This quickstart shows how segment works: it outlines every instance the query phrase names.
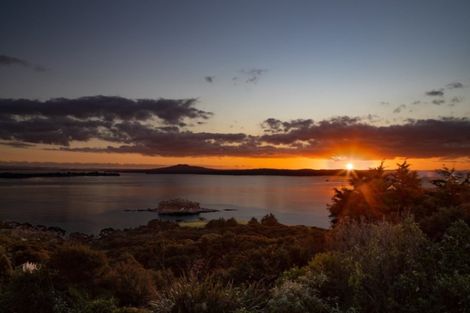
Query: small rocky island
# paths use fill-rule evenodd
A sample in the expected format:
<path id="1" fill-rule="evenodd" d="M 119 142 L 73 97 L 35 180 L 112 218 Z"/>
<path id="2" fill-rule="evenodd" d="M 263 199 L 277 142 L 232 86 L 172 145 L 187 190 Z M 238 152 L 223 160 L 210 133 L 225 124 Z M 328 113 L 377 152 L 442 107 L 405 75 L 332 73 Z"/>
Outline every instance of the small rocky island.
<path id="1" fill-rule="evenodd" d="M 126 209 L 123 211 L 130 212 L 144 212 L 142 211 L 151 212 L 156 212 L 160 215 L 165 216 L 186 216 L 197 215 L 201 213 L 206 213 L 217 212 L 220 210 L 212 209 L 202 208 L 198 202 L 182 199 L 175 199 L 160 201 L 158 207 L 153 209 L 150 208 L 146 209 Z"/>
<path id="2" fill-rule="evenodd" d="M 217 212 L 217 210 L 213 210 L 204 208 L 201 208 L 198 202 L 191 201 L 184 199 L 170 199 L 172 200 L 161 201 L 158 206 L 156 210 L 159 215 L 178 216 L 193 215 L 197 215 L 201 213 Z"/>

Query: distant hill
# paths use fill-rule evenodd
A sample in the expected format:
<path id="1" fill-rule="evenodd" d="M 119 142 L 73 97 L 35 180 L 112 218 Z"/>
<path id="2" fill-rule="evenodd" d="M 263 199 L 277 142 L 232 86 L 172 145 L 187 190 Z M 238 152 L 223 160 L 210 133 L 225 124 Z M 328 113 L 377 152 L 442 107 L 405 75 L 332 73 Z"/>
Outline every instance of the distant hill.
<path id="1" fill-rule="evenodd" d="M 185 164 L 179 164 L 173 166 L 158 168 L 154 169 L 146 170 L 146 173 L 153 174 L 206 174 L 214 172 L 215 171 L 216 172 L 219 170 L 202 167 L 196 166 L 192 166 Z"/>
<path id="2" fill-rule="evenodd" d="M 215 169 L 195 166 L 191 166 L 186 164 L 178 164 L 178 165 L 153 169 L 143 171 L 148 174 L 187 174 L 210 175 L 239 175 L 258 176 L 262 175 L 271 176 L 324 176 L 345 175 L 345 171 L 337 169 L 329 170 L 323 169 L 319 170 L 309 169 L 300 169 L 296 170 L 284 169 L 272 169 L 268 168 L 250 169 Z"/>

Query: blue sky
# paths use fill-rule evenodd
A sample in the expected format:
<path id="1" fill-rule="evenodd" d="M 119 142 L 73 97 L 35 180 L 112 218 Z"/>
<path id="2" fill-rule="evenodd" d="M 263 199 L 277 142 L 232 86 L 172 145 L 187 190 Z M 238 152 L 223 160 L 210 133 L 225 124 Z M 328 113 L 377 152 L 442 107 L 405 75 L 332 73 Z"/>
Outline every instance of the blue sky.
<path id="1" fill-rule="evenodd" d="M 470 117 L 470 46 L 470 1 L 458 1 L 215 1 L 3 1 L 0 13 L 0 54 L 15 57 L 43 67 L 46 71 L 36 71 L 24 66 L 0 66 L 0 97 L 40 99 L 102 95 L 132 98 L 198 98 L 197 107 L 215 114 L 210 121 L 195 128 L 206 131 L 260 133 L 260 122 L 270 117 L 286 120 L 298 118 L 311 118 L 316 121 L 340 115 L 361 116 L 372 114 L 379 123 L 399 123 L 409 118 Z M 445 88 L 444 104 L 431 104 L 436 98 L 426 96 L 424 92 Z M 465 88 L 447 89 L 446 84 L 459 81 Z M 206 76 L 213 77 L 212 82 L 205 81 Z"/>

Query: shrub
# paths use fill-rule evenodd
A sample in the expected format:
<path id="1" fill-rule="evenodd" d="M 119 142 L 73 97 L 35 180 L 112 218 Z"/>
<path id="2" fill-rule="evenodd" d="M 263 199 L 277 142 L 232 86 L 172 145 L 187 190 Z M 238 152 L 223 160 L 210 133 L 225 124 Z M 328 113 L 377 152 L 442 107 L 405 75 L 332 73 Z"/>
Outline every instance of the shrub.
<path id="1" fill-rule="evenodd" d="M 55 308 L 63 302 L 59 292 L 55 290 L 47 273 L 43 270 L 39 270 L 31 273 L 27 273 L 19 272 L 12 276 L 11 281 L 5 287 L 0 296 L 0 313 L 51 313 L 55 312 Z"/>
<path id="2" fill-rule="evenodd" d="M 235 218 L 232 217 L 227 220 L 226 219 L 225 226 L 226 227 L 234 227 L 238 226 L 238 223 Z"/>
<path id="3" fill-rule="evenodd" d="M 438 245 L 438 254 L 440 270 L 449 273 L 470 274 L 470 228 L 468 224 L 461 220 L 458 220 L 449 227 Z"/>
<path id="4" fill-rule="evenodd" d="M 330 312 L 327 310 L 350 310 L 355 309 L 361 312 L 405 312 L 421 309 L 421 301 L 429 282 L 429 276 L 426 270 L 428 253 L 427 248 L 431 243 L 420 230 L 417 224 L 408 219 L 398 225 L 385 222 L 376 224 L 356 222 L 340 223 L 331 231 L 328 240 L 331 251 L 316 255 L 302 275 L 290 281 L 296 283 L 291 285 L 287 284 L 285 294 L 301 303 L 306 312 Z M 314 306 L 309 309 L 308 305 Z M 302 288 L 296 284 L 301 284 Z"/>
<path id="5" fill-rule="evenodd" d="M 89 301 L 81 304 L 80 307 L 76 308 L 77 312 L 84 313 L 117 313 L 118 311 L 115 302 L 111 299 L 97 299 L 95 300 Z"/>
<path id="6" fill-rule="evenodd" d="M 27 262 L 42 263 L 49 259 L 49 255 L 47 251 L 38 247 L 30 246 L 25 246 L 21 245 L 14 248 L 15 252 L 13 256 L 14 264 L 19 265 Z"/>
<path id="7" fill-rule="evenodd" d="M 217 219 L 210 220 L 206 225 L 205 228 L 212 229 L 216 228 L 220 228 L 224 227 L 226 222 L 225 219 L 221 218 Z"/>
<path id="8" fill-rule="evenodd" d="M 276 218 L 272 213 L 269 214 L 264 216 L 261 220 L 261 224 L 267 226 L 276 226 L 280 225 L 280 224 Z"/>
<path id="9" fill-rule="evenodd" d="M 244 288 L 237 288 L 230 284 L 225 284 L 215 279 L 208 277 L 200 279 L 192 275 L 177 279 L 171 287 L 163 292 L 154 304 L 156 312 L 162 313 L 169 312 L 201 313 L 240 312 L 257 312 L 264 304 L 262 299 L 264 299 L 262 292 L 255 286 L 247 286 Z"/>
<path id="10" fill-rule="evenodd" d="M 436 240 L 441 239 L 446 231 L 455 221 L 460 220 L 470 223 L 470 204 L 466 204 L 459 207 L 446 207 L 440 208 L 429 216 L 422 218 L 419 222 L 421 228 L 427 235 Z"/>
<path id="11" fill-rule="evenodd" d="M 277 287 L 273 288 L 272 292 L 272 296 L 267 305 L 267 311 L 274 313 L 324 313 L 331 312 L 330 307 L 324 300 L 319 297 L 319 291 L 308 284 L 288 280 Z"/>
<path id="12" fill-rule="evenodd" d="M 58 271 L 59 279 L 74 284 L 79 284 L 92 285 L 98 283 L 102 278 L 104 274 L 108 269 L 107 257 L 100 251 L 93 250 L 87 246 L 81 245 L 64 245 L 57 250 L 52 256 L 48 266 Z"/>
<path id="13" fill-rule="evenodd" d="M 113 266 L 108 279 L 111 289 L 121 305 L 136 305 L 134 306 L 146 305 L 149 301 L 155 297 L 156 293 L 151 273 L 142 267 L 142 265 L 135 260 L 132 256 L 126 254 L 118 263 Z"/>
<path id="14" fill-rule="evenodd" d="M 470 274 L 460 274 L 456 272 L 448 275 L 439 275 L 436 281 L 432 292 L 428 298 L 430 303 L 433 307 L 434 312 L 467 312 L 467 310 L 470 306 Z"/>
<path id="15" fill-rule="evenodd" d="M 4 282 L 9 279 L 13 272 L 13 269 L 11 263 L 9 259 L 3 251 L 2 252 L 0 248 L 0 285 L 3 281 Z"/>

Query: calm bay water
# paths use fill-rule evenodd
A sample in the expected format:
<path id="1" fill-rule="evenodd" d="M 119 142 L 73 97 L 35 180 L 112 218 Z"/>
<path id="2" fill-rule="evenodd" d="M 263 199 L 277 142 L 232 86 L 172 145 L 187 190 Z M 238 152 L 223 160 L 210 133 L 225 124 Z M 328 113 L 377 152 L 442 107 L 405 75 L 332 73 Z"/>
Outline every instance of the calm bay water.
<path id="1" fill-rule="evenodd" d="M 165 175 L 123 174 L 118 177 L 84 177 L 38 178 L 19 180 L 0 179 L 0 219 L 61 227 L 68 231 L 79 231 L 89 233 L 97 233 L 101 229 L 107 227 L 122 228 L 138 226 L 158 217 L 155 212 L 125 212 L 124 209 L 136 209 L 155 208 L 159 201 L 178 197 L 200 202 L 203 207 L 221 210 L 220 212 L 201 214 L 206 219 L 234 217 L 245 221 L 252 217 L 260 218 L 268 213 L 274 213 L 282 223 L 309 225 L 323 227 L 329 227 L 328 213 L 325 207 L 332 197 L 334 188 L 345 184 L 345 177 L 293 177 L 271 176 L 222 176 L 200 175 Z"/>

